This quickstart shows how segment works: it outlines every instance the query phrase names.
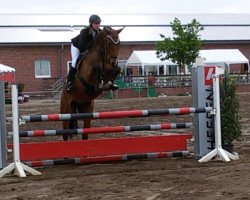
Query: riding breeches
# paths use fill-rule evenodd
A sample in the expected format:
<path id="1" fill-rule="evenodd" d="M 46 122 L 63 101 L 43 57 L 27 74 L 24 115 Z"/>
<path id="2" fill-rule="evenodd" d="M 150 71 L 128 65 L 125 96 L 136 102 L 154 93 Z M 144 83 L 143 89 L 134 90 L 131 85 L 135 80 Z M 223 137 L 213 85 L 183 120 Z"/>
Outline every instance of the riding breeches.
<path id="1" fill-rule="evenodd" d="M 73 68 L 76 68 L 76 63 L 78 58 L 80 54 L 80 50 L 74 46 L 73 45 L 72 43 L 71 45 L 71 49 L 72 63 L 71 64 Z"/>

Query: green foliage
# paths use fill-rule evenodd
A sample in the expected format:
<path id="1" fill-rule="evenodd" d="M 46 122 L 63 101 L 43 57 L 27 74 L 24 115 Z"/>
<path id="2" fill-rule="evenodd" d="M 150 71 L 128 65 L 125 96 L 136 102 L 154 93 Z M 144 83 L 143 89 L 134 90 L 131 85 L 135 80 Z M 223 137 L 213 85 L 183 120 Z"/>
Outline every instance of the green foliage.
<path id="1" fill-rule="evenodd" d="M 239 107 L 239 101 L 238 97 L 236 93 L 236 87 L 235 80 L 231 78 L 230 78 L 228 74 L 226 74 L 223 78 L 220 85 L 220 94 L 221 116 L 221 128 L 222 140 L 222 144 L 232 144 L 233 141 L 241 139 L 242 133 L 242 129 L 241 131 L 242 126 L 240 122 Z"/>
<path id="2" fill-rule="evenodd" d="M 175 18 L 173 22 L 169 23 L 172 29 L 173 34 L 173 38 L 168 37 L 167 39 L 164 35 L 160 34 L 160 36 L 163 40 L 156 43 L 156 56 L 162 60 L 170 60 L 175 63 L 180 67 L 184 67 L 185 65 L 189 65 L 195 62 L 196 57 L 198 57 L 199 53 L 199 51 L 202 47 L 203 42 L 201 41 L 199 33 L 203 28 L 199 22 L 195 19 L 193 19 L 190 23 L 186 25 L 182 25 L 179 19 Z"/>
<path id="3" fill-rule="evenodd" d="M 22 93 L 24 90 L 25 85 L 22 83 L 18 83 L 17 85 L 18 89 L 17 87 L 18 91 L 18 94 L 21 95 L 22 95 Z"/>

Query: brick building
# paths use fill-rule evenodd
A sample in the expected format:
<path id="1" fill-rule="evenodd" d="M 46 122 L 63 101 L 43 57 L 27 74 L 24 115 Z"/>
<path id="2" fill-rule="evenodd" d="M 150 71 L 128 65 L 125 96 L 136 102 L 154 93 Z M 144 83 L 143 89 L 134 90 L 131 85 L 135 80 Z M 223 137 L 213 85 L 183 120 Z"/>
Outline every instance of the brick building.
<path id="1" fill-rule="evenodd" d="M 2 22 L 7 21 L 9 16 L 1 19 L 0 24 L 0 63 L 12 67 L 16 69 L 16 82 L 24 84 L 24 92 L 33 92 L 42 91 L 50 89 L 57 80 L 66 78 L 68 64 L 71 58 L 70 53 L 70 40 L 74 35 L 78 34 L 82 26 L 78 25 L 66 25 L 72 23 L 76 17 L 87 20 L 89 16 L 75 16 L 63 22 L 56 19 L 52 26 L 48 25 L 41 16 L 35 16 L 39 19 L 34 19 L 34 22 L 24 25 L 17 20 L 7 25 Z M 172 16 L 174 15 L 146 16 L 151 20 L 147 23 L 142 23 L 136 20 L 127 22 L 123 15 L 119 21 L 119 25 L 111 20 L 109 15 L 104 15 L 103 21 L 112 21 L 103 25 L 110 25 L 114 28 L 122 26 L 126 27 L 121 34 L 121 47 L 119 57 L 120 62 L 124 64 L 134 50 L 155 50 L 155 41 L 159 40 L 160 32 L 166 36 L 171 36 L 171 29 L 169 25 L 175 16 L 184 23 L 188 23 L 195 18 L 204 26 L 204 30 L 201 36 L 204 41 L 204 45 L 203 49 L 238 49 L 250 60 L 250 15 L 225 15 L 221 16 L 213 15 L 188 15 Z M 149 24 L 153 19 L 157 23 Z M 43 66 L 50 66 L 44 69 Z M 231 21 L 232 17 L 235 20 Z"/>

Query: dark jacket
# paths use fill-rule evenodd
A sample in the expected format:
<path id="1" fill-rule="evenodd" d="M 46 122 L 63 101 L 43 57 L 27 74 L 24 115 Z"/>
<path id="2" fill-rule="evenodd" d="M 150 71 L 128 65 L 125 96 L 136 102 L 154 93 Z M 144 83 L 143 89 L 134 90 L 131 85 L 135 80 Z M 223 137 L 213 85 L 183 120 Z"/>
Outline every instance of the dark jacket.
<path id="1" fill-rule="evenodd" d="M 87 28 L 81 30 L 79 35 L 78 35 L 71 40 L 71 41 L 73 45 L 74 46 L 79 49 L 81 53 L 86 51 L 90 47 L 91 43 L 94 38 L 92 34 L 93 30 L 91 27 L 87 27 Z"/>

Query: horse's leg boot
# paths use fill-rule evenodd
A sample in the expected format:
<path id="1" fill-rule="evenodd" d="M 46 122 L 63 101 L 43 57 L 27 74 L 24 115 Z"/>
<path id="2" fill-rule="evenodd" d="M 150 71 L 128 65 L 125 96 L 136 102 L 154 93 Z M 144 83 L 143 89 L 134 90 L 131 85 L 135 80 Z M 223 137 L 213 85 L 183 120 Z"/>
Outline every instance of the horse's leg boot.
<path id="1" fill-rule="evenodd" d="M 111 84 L 109 86 L 109 90 L 115 90 L 119 89 L 119 87 L 115 82 L 111 82 Z"/>
<path id="2" fill-rule="evenodd" d="M 72 67 L 71 65 L 68 75 L 67 80 L 67 87 L 66 88 L 67 92 L 72 91 L 70 90 L 74 87 L 73 83 L 74 79 L 77 69 Z"/>

